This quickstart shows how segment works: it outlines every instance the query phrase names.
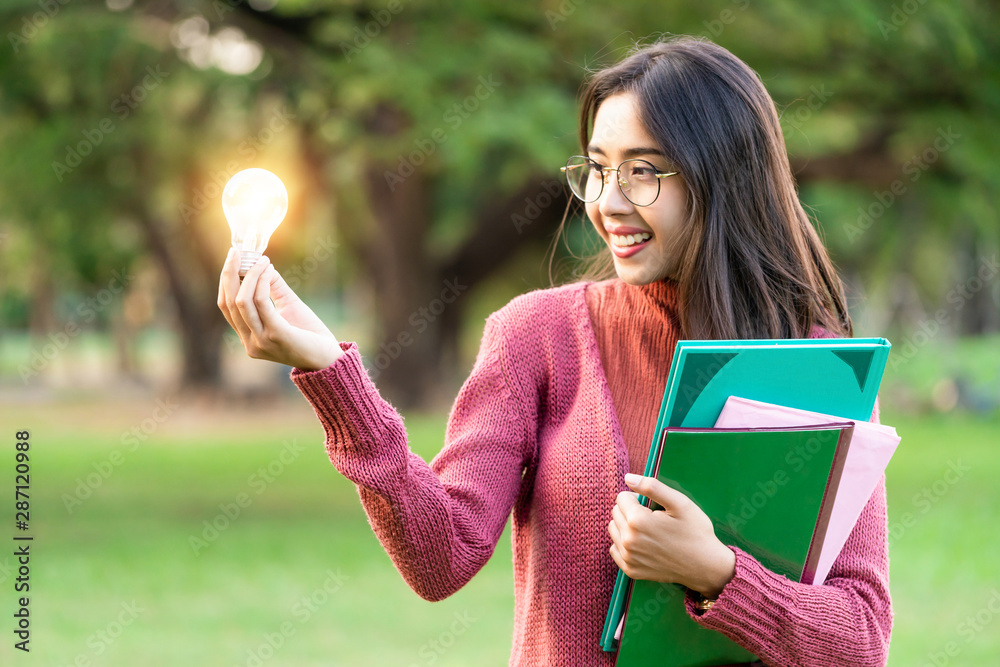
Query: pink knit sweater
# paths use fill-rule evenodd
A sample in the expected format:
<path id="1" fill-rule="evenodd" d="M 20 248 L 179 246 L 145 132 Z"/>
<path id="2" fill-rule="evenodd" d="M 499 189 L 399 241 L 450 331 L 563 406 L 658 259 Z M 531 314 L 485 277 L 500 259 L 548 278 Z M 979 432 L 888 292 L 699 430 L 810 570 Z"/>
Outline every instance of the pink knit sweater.
<path id="1" fill-rule="evenodd" d="M 629 457 L 616 416 L 585 297 L 586 282 L 522 294 L 487 319 L 477 359 L 451 410 L 442 451 L 428 464 L 409 450 L 402 416 L 382 398 L 364 368 L 355 342 L 340 343 L 346 354 L 328 368 L 308 373 L 295 368 L 290 376 L 314 408 L 325 429 L 327 452 L 337 469 L 356 484 L 373 529 L 404 579 L 421 597 L 437 601 L 459 590 L 489 560 L 509 516 L 512 520 L 515 591 L 514 637 L 510 665 L 613 665 L 614 655 L 600 650 L 599 638 L 617 569 L 609 554 L 607 527 L 617 494 L 623 490 Z M 688 613 L 701 625 L 718 630 L 756 654 L 768 665 L 885 665 L 892 620 L 888 583 L 888 546 L 884 479 L 870 500 L 823 586 L 804 585 L 775 574 L 735 546 L 736 572 L 712 609 L 699 615 L 688 600 Z"/>

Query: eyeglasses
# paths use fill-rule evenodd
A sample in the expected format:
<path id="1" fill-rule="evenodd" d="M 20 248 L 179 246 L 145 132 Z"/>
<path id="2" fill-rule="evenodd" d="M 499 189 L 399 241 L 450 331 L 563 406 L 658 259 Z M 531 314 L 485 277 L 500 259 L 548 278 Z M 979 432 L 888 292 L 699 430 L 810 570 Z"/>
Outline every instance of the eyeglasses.
<path id="1" fill-rule="evenodd" d="M 602 167 L 595 161 L 585 156 L 572 156 L 560 170 L 565 173 L 570 189 L 577 198 L 587 203 L 595 201 L 601 196 L 608 172 L 617 172 L 617 180 L 623 196 L 634 205 L 642 207 L 651 205 L 658 197 L 661 179 L 678 174 L 679 172 L 660 172 L 648 161 L 640 159 L 631 159 L 623 161 L 618 168 Z"/>

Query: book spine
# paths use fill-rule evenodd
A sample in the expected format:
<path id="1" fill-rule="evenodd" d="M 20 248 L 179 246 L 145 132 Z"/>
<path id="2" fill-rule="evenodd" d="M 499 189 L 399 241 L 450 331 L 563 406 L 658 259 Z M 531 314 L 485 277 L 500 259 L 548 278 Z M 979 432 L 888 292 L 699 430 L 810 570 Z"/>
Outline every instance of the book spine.
<path id="1" fill-rule="evenodd" d="M 841 480 L 854 429 L 854 423 L 841 429 L 834 455 L 833 463 L 821 503 L 813 540 L 808 550 L 800 582 L 813 585 L 816 576 L 818 563 L 823 547 L 837 493 Z"/>

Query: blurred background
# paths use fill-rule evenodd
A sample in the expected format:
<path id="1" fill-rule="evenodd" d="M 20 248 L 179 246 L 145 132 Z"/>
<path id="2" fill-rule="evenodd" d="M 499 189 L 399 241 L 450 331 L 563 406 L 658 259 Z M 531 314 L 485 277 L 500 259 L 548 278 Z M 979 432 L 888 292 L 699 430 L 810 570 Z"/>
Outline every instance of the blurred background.
<path id="1" fill-rule="evenodd" d="M 1000 650 L 1000 578 L 997 573 L 1000 450 L 1000 168 L 1000 20 L 995 2 L 851 1 L 836 3 L 722 1 L 678 2 L 338 0 L 4 0 L 0 12 L 0 424 L 4 443 L 27 429 L 31 444 L 31 654 L 13 649 L 15 558 L 0 555 L 4 628 L 0 662 L 37 665 L 506 664 L 511 644 L 513 591 L 508 534 L 487 566 L 464 590 L 440 604 L 423 602 L 405 586 L 371 532 L 352 486 L 328 464 L 319 423 L 280 365 L 249 359 L 216 306 L 219 273 L 231 240 L 220 197 L 231 175 L 258 166 L 280 175 L 290 194 L 290 211 L 266 250 L 271 262 L 341 340 L 356 341 L 384 397 L 403 413 L 413 449 L 429 460 L 441 447 L 448 408 L 472 366 L 486 316 L 520 293 L 569 279 L 596 240 L 578 210 L 570 210 L 566 243 L 552 246 L 568 202 L 558 168 L 576 151 L 576 96 L 586 71 L 616 62 L 635 44 L 666 34 L 698 34 L 724 45 L 758 72 L 778 106 L 800 193 L 844 278 L 857 336 L 885 336 L 894 344 L 880 396 L 883 423 L 897 427 L 903 442 L 887 473 L 895 624 L 889 665 L 994 665 Z M 14 485 L 13 444 L 4 448 L 3 483 Z M 14 535 L 12 491 L 0 510 Z"/>

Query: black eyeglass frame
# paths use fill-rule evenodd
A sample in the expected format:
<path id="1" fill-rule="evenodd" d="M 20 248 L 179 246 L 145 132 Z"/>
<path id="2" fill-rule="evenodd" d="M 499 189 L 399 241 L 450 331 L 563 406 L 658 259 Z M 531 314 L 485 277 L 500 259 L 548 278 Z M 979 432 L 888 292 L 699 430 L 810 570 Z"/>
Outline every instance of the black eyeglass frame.
<path id="1" fill-rule="evenodd" d="M 662 179 L 681 173 L 676 171 L 670 172 L 659 172 L 656 167 L 646 160 L 639 158 L 632 158 L 624 161 L 616 168 L 602 167 L 590 157 L 581 155 L 575 155 L 567 159 L 567 164 L 559 169 L 566 174 L 567 182 L 574 196 L 585 203 L 590 203 L 598 200 L 603 193 L 604 187 L 607 183 L 607 173 L 612 171 L 618 173 L 617 183 L 622 194 L 633 206 L 644 207 L 652 205 L 658 197 L 660 192 L 660 184 Z M 636 203 L 628 196 L 626 189 L 631 189 L 631 184 L 625 179 L 620 176 L 621 170 L 625 163 L 636 162 L 645 164 L 651 169 L 657 179 L 657 193 L 649 203 L 645 204 Z M 601 187 L 597 195 L 591 199 L 586 199 L 574 189 L 570 177 L 570 170 L 578 168 L 594 166 L 602 172 Z M 583 160 L 583 162 L 570 165 L 572 160 Z"/>

